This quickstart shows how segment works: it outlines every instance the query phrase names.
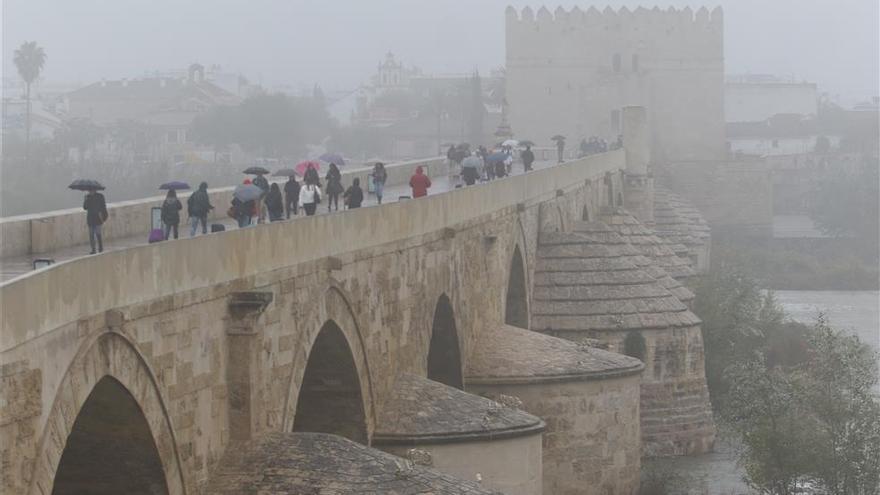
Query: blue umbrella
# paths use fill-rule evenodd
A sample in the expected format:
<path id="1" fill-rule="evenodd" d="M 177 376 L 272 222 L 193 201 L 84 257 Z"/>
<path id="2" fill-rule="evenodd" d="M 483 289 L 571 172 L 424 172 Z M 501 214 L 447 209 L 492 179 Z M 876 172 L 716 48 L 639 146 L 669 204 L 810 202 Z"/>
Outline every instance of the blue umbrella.
<path id="1" fill-rule="evenodd" d="M 509 158 L 511 156 L 506 153 L 501 152 L 497 152 L 488 156 L 487 159 L 488 162 L 503 162 Z"/>
<path id="2" fill-rule="evenodd" d="M 172 181 L 167 183 L 162 184 L 159 188 L 161 190 L 186 190 L 191 188 L 187 183 L 179 181 Z"/>
<path id="3" fill-rule="evenodd" d="M 345 162 L 343 158 L 340 154 L 336 153 L 325 153 L 319 157 L 319 160 L 323 161 L 323 162 L 336 164 L 338 166 L 344 166 Z"/>
<path id="4" fill-rule="evenodd" d="M 243 202 L 245 202 L 259 199 L 263 194 L 263 190 L 259 187 L 252 184 L 240 184 L 233 190 L 233 196 Z"/>

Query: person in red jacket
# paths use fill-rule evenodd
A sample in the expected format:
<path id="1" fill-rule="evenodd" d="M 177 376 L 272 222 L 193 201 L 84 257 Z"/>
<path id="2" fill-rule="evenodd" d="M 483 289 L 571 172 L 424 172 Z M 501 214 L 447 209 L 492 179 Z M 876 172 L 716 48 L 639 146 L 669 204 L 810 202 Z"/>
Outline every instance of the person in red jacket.
<path id="1" fill-rule="evenodd" d="M 431 186 L 431 182 L 429 177 L 425 175 L 422 166 L 417 166 L 415 173 L 411 178 L 409 183 L 412 189 L 412 197 L 417 198 L 422 197 L 427 195 L 427 191 Z"/>

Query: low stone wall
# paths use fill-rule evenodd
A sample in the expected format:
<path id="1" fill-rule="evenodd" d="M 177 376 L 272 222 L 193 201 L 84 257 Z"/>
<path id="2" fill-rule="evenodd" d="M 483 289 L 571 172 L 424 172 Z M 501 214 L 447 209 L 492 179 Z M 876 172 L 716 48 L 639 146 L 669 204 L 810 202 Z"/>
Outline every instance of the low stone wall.
<path id="1" fill-rule="evenodd" d="M 36 214 L 11 217 L 0 219 L 0 257 L 45 253 L 56 249 L 88 243 L 88 232 L 86 228 L 85 212 L 79 207 Z M 103 237 L 108 240 L 144 234 L 145 240 L 151 224 L 151 208 L 160 205 L 164 197 L 157 196 L 136 200 L 108 203 L 109 220 L 104 224 Z M 406 184 L 417 166 L 424 166 L 430 176 L 446 175 L 446 160 L 442 158 L 429 158 L 387 165 L 388 185 Z M 215 207 L 208 220 L 223 218 L 232 199 L 233 186 L 209 190 L 210 200 Z M 356 177 L 360 178 L 362 185 L 365 189 L 372 167 L 362 167 L 342 170 L 343 183 L 348 184 Z M 184 194 L 179 197 L 184 204 L 190 194 Z"/>

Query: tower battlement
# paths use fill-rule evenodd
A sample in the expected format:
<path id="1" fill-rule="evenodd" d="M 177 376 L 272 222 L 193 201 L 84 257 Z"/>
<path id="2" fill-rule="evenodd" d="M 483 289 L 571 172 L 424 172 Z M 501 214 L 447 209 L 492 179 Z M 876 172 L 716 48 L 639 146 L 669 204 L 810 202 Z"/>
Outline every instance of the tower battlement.
<path id="1" fill-rule="evenodd" d="M 588 27 L 606 27 L 617 26 L 623 23 L 643 23 L 666 24 L 672 26 L 690 24 L 695 27 L 710 26 L 721 26 L 723 22 L 723 10 L 719 5 L 711 10 L 704 6 L 695 11 L 689 7 L 679 9 L 672 7 L 661 9 L 657 7 L 650 9 L 641 6 L 633 10 L 623 7 L 616 10 L 607 5 L 602 11 L 591 5 L 586 11 L 575 5 L 570 11 L 558 6 L 552 13 L 546 6 L 541 6 L 536 12 L 530 7 L 524 7 L 521 12 L 509 5 L 506 10 L 506 16 L 507 22 L 533 23 L 555 23 L 563 27 L 571 27 L 577 25 Z"/>

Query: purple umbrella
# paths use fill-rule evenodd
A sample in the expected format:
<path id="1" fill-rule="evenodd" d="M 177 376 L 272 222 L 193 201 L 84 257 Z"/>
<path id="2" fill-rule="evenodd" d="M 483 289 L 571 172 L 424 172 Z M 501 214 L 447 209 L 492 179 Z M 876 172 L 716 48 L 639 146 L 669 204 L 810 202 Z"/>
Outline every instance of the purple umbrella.
<path id="1" fill-rule="evenodd" d="M 186 190 L 191 188 L 187 183 L 179 181 L 172 181 L 167 183 L 162 184 L 159 188 L 161 190 Z"/>
<path id="2" fill-rule="evenodd" d="M 345 162 L 343 158 L 340 154 L 336 153 L 325 153 L 319 157 L 319 160 L 328 163 L 336 164 L 338 166 L 344 166 Z"/>

